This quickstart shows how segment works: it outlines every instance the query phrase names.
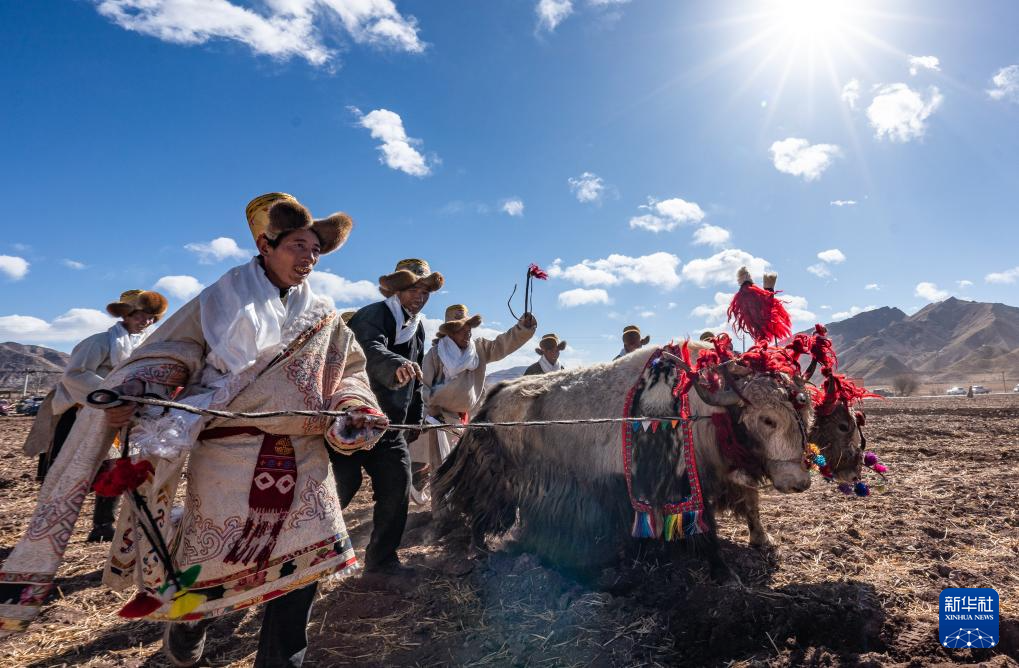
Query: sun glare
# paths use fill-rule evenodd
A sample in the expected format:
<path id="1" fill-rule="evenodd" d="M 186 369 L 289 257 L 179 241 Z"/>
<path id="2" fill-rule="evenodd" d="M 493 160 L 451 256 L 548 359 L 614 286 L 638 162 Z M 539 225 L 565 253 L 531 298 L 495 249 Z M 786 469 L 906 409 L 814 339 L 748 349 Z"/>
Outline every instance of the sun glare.
<path id="1" fill-rule="evenodd" d="M 840 0 L 772 0 L 770 13 L 777 29 L 791 39 L 817 41 L 841 35 L 847 26 L 847 10 L 846 3 Z"/>

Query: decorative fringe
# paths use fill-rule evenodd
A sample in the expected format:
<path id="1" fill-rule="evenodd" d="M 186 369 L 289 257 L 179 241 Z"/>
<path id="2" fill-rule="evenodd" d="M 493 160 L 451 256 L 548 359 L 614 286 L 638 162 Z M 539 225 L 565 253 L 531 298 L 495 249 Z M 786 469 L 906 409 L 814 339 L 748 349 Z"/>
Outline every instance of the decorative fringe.
<path id="1" fill-rule="evenodd" d="M 207 600 L 208 596 L 186 592 L 174 598 L 168 616 L 171 619 L 178 619 L 190 613 Z"/>
<path id="2" fill-rule="evenodd" d="M 657 534 L 653 517 L 649 513 L 640 511 L 635 511 L 635 515 L 631 535 L 634 538 L 656 538 Z"/>
<path id="3" fill-rule="evenodd" d="M 663 518 L 663 541 L 670 542 L 682 538 L 682 519 L 680 515 L 676 514 L 666 514 Z"/>
<path id="4" fill-rule="evenodd" d="M 789 338 L 792 332 L 791 318 L 783 303 L 776 298 L 776 294 L 754 285 L 751 280 L 744 281 L 734 296 L 727 310 L 728 319 L 734 331 L 749 333 L 755 342 Z"/>
<path id="5" fill-rule="evenodd" d="M 227 563 L 238 563 L 243 564 L 256 563 L 260 564 L 268 562 L 275 547 L 280 532 L 288 514 L 288 511 L 252 511 L 241 534 L 223 561 Z"/>

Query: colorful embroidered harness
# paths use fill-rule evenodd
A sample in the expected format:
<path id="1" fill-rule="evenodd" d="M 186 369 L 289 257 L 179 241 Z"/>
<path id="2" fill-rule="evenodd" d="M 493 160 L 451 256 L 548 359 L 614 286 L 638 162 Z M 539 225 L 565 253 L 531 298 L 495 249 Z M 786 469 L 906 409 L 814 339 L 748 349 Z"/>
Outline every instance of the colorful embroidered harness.
<path id="1" fill-rule="evenodd" d="M 687 384 L 678 395 L 681 420 L 664 421 L 654 420 L 638 420 L 623 422 L 622 427 L 622 451 L 624 471 L 629 498 L 634 511 L 634 520 L 630 534 L 635 538 L 661 538 L 666 541 L 673 541 L 688 536 L 704 533 L 709 530 L 703 516 L 704 506 L 703 495 L 697 469 Z M 657 507 L 644 497 L 636 498 L 633 492 L 632 472 L 635 437 L 641 430 L 656 433 L 660 427 L 666 431 L 670 426 L 678 435 L 685 468 L 683 475 L 689 483 L 690 496 L 668 501 Z M 659 365 L 661 358 L 660 351 L 649 358 L 643 369 L 640 377 L 627 394 L 623 409 L 623 418 L 632 418 L 634 398 L 645 382 L 644 375 L 650 367 Z"/>

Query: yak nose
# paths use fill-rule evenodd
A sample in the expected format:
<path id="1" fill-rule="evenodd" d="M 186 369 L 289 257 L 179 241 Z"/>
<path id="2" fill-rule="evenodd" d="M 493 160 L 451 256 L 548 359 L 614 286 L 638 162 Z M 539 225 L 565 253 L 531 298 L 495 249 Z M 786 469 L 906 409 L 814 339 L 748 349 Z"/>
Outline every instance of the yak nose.
<path id="1" fill-rule="evenodd" d="M 802 492 L 807 490 L 811 486 L 811 481 L 809 477 L 803 478 L 805 479 L 795 481 L 791 486 L 792 490 L 796 492 Z"/>

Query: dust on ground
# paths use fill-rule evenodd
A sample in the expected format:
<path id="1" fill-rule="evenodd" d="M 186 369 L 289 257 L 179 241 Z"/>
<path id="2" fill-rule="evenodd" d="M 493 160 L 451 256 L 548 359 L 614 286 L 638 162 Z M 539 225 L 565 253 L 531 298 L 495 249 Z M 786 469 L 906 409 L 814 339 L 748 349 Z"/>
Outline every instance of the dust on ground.
<path id="1" fill-rule="evenodd" d="M 421 572 L 417 584 L 402 591 L 370 585 L 356 577 L 323 585 L 311 619 L 307 666 L 413 666 L 864 665 L 979 663 L 1019 666 L 1019 415 L 1019 396 L 995 395 L 973 398 L 907 399 L 868 403 L 867 439 L 891 470 L 892 485 L 887 493 L 864 499 L 845 497 L 818 478 L 810 490 L 798 495 L 763 494 L 762 518 L 779 545 L 777 558 L 748 548 L 746 527 L 728 515 L 720 519 L 723 553 L 745 587 L 717 587 L 695 554 L 666 563 L 630 562 L 605 571 L 594 581 L 578 580 L 505 543 L 491 557 L 469 555 L 461 535 L 432 541 L 426 514 L 413 507 L 402 555 Z M 159 649 L 162 625 L 118 619 L 114 613 L 129 598 L 100 585 L 105 547 L 84 543 L 92 506 L 88 500 L 57 580 L 55 597 L 27 633 L 0 643 L 5 666 L 166 666 Z M 945 650 L 937 642 L 938 593 L 945 587 L 996 587 L 1001 599 L 1001 642 L 994 650 Z M 19 450 L 31 422 L 25 418 L 1 418 L 0 423 L 0 559 L 9 553 L 29 518 L 35 500 L 34 464 Z M 221 617 L 211 628 L 204 666 L 247 666 L 254 659 L 261 609 Z M 370 491 L 363 490 L 345 515 L 360 556 L 370 530 Z"/>

